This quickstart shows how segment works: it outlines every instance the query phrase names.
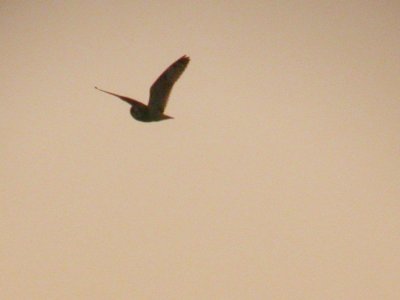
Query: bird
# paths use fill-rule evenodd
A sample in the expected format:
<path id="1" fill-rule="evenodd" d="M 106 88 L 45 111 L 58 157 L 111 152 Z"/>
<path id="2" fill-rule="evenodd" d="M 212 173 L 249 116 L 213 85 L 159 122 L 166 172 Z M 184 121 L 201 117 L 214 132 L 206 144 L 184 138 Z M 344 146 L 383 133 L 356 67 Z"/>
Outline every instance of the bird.
<path id="1" fill-rule="evenodd" d="M 134 99 L 111 92 L 95 87 L 95 89 L 113 96 L 117 97 L 131 105 L 130 114 L 135 119 L 142 122 L 149 122 L 160 121 L 169 119 L 173 119 L 173 117 L 165 114 L 164 113 L 171 91 L 175 83 L 180 77 L 186 68 L 190 61 L 189 56 L 183 55 L 169 66 L 156 80 L 151 86 L 149 100 L 147 105 Z"/>

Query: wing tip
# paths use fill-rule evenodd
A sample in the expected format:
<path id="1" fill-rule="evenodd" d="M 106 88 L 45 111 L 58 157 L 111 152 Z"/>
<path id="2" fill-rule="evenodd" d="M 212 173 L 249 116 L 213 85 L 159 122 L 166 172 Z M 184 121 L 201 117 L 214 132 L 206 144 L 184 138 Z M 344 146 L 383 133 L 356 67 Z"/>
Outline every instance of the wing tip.
<path id="1" fill-rule="evenodd" d="M 188 55 L 184 54 L 179 60 L 183 61 L 188 62 L 190 61 L 190 57 Z"/>

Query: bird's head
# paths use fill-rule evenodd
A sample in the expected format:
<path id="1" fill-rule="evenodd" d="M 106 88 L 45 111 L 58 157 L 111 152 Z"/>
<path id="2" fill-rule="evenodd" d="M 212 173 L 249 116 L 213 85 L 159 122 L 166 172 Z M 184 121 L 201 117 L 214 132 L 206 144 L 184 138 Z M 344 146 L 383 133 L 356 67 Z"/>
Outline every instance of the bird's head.
<path id="1" fill-rule="evenodd" d="M 133 118 L 140 121 L 147 121 L 148 117 L 148 112 L 147 107 L 143 105 L 144 106 L 136 105 L 132 105 L 130 112 Z"/>

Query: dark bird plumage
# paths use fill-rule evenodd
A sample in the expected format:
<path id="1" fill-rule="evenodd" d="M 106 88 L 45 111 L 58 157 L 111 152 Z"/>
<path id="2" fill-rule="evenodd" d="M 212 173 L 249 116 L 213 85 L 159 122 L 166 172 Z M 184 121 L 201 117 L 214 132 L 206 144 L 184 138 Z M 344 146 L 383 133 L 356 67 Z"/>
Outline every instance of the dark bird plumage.
<path id="1" fill-rule="evenodd" d="M 130 111 L 133 118 L 139 121 L 146 122 L 159 121 L 172 118 L 173 117 L 163 114 L 166 106 L 172 89 L 174 85 L 186 68 L 190 60 L 188 56 L 184 55 L 168 67 L 157 79 L 150 88 L 150 95 L 148 105 L 146 105 L 136 100 L 110 92 L 101 89 L 97 87 L 94 87 L 98 90 L 111 95 L 115 96 L 128 103 L 132 106 Z"/>

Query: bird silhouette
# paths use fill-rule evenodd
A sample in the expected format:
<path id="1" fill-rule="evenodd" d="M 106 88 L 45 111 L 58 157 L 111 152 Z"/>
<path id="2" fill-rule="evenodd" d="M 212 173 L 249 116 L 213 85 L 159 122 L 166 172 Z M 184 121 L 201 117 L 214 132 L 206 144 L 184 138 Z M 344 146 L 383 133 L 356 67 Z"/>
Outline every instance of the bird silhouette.
<path id="1" fill-rule="evenodd" d="M 103 90 L 97 87 L 94 87 L 98 90 L 117 97 L 131 105 L 130 112 L 133 118 L 139 121 L 145 122 L 162 121 L 160 120 L 172 119 L 173 117 L 163 114 L 166 106 L 172 89 L 174 85 L 186 68 L 190 60 L 188 56 L 184 55 L 168 67 L 156 80 L 150 88 L 150 95 L 148 105 L 146 105 L 134 99 Z"/>

